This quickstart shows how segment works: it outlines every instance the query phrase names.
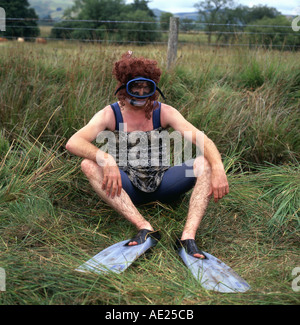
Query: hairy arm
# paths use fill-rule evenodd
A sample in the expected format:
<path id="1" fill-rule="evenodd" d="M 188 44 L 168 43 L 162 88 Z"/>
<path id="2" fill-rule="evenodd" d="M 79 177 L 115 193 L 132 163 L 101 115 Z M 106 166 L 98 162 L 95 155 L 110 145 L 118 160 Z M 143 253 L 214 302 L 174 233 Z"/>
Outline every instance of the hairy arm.
<path id="1" fill-rule="evenodd" d="M 224 196 L 229 193 L 229 188 L 227 179 L 222 161 L 221 156 L 216 146 L 212 140 L 207 137 L 204 133 L 199 130 L 189 122 L 174 108 L 170 106 L 166 105 L 162 105 L 161 122 L 163 127 L 171 127 L 175 130 L 181 133 L 186 139 L 190 141 L 194 144 L 198 146 L 204 156 L 210 164 L 212 173 L 211 180 L 211 187 L 210 194 L 213 194 L 216 201 Z"/>
<path id="2" fill-rule="evenodd" d="M 103 173 L 103 177 L 102 188 L 107 191 L 107 195 L 115 196 L 115 189 L 117 189 L 117 195 L 121 194 L 122 185 L 120 173 L 119 169 L 113 157 L 107 153 L 102 151 L 92 143 L 100 132 L 106 130 L 113 130 L 115 121 L 114 115 L 109 106 L 108 106 L 94 115 L 94 117 L 90 120 L 88 124 L 75 133 L 68 141 L 65 148 L 74 155 L 96 162 L 102 167 Z"/>
<path id="3" fill-rule="evenodd" d="M 104 153 L 101 153 L 99 149 L 92 143 L 97 137 L 98 134 L 106 129 L 110 129 L 112 126 L 112 112 L 109 107 L 107 107 L 95 114 L 88 124 L 75 133 L 68 141 L 66 145 L 66 149 L 73 154 L 80 157 L 92 160 L 96 163 L 99 156 L 104 156 Z"/>

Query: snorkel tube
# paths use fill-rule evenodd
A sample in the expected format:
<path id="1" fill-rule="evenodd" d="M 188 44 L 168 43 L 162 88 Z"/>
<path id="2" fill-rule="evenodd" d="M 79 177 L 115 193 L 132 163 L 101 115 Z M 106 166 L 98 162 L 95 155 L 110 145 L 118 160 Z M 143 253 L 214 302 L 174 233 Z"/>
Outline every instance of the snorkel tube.
<path id="1" fill-rule="evenodd" d="M 146 104 L 147 100 L 140 101 L 135 99 L 125 98 L 125 99 L 129 104 L 133 106 L 140 107 L 144 106 Z"/>

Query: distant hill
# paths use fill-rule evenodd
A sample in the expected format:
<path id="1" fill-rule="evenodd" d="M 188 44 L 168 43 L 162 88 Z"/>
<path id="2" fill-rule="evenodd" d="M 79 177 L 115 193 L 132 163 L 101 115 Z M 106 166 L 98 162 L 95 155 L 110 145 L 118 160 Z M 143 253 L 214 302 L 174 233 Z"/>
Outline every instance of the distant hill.
<path id="1" fill-rule="evenodd" d="M 64 10 L 74 5 L 74 0 L 44 0 L 42 1 L 38 0 L 28 0 L 30 4 L 35 10 L 40 19 L 46 18 L 50 15 L 52 19 L 59 19 L 63 17 Z M 178 17 L 181 19 L 190 19 L 196 21 L 198 20 L 198 12 L 187 12 L 189 13 L 182 12 L 184 13 L 174 13 L 174 17 Z M 156 8 L 151 10 L 159 20 L 161 14 L 166 11 L 162 11 Z M 294 15 L 284 15 L 291 20 L 297 16 Z"/>
<path id="2" fill-rule="evenodd" d="M 62 18 L 64 10 L 72 6 L 73 6 L 74 2 L 73 0 L 46 0 L 42 1 L 38 0 L 29 0 L 27 1 L 31 4 L 29 5 L 34 8 L 38 16 L 42 19 L 51 15 L 51 18 L 56 19 Z"/>
<path id="3" fill-rule="evenodd" d="M 198 12 L 190 12 L 186 13 L 175 13 L 174 16 L 179 17 L 181 19 L 189 19 L 197 21 L 199 19 L 199 15 Z"/>
<path id="4" fill-rule="evenodd" d="M 198 12 L 190 12 L 188 13 L 176 13 L 172 14 L 176 17 L 179 17 L 181 19 L 187 19 L 198 20 Z M 160 9 L 154 8 L 156 9 L 152 9 L 153 12 L 158 19 L 159 19 L 161 15 L 164 11 L 158 10 Z"/>
<path id="5" fill-rule="evenodd" d="M 198 12 L 189 12 L 187 13 L 176 13 L 172 14 L 176 17 L 178 17 L 181 19 L 190 19 L 196 21 L 199 19 L 199 15 Z M 152 9 L 152 10 L 157 18 L 159 19 L 161 14 L 165 12 L 158 9 Z M 287 18 L 291 20 L 295 18 L 298 15 L 283 15 Z"/>
<path id="6" fill-rule="evenodd" d="M 162 11 L 158 9 L 151 9 L 155 16 L 159 19 L 161 15 L 164 11 Z"/>
<path id="7" fill-rule="evenodd" d="M 74 4 L 74 0 L 46 0 L 42 1 L 38 0 L 29 0 L 30 5 L 34 8 L 38 16 L 42 19 L 49 16 L 50 15 L 52 19 L 57 19 L 62 18 L 64 10 L 70 7 Z M 189 19 L 196 20 L 198 19 L 198 15 L 197 11 L 192 13 L 177 13 L 173 15 L 182 19 L 187 18 Z M 153 12 L 159 20 L 160 16 L 164 11 L 162 11 L 158 9 L 152 9 Z"/>

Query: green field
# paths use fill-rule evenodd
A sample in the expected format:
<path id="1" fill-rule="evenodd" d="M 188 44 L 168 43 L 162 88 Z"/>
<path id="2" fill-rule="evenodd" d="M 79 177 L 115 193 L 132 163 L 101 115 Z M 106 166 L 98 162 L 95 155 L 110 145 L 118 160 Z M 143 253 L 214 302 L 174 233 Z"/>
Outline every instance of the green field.
<path id="1" fill-rule="evenodd" d="M 166 71 L 166 46 L 129 47 L 98 45 L 70 42 L 55 42 L 44 45 L 29 43 L 5 42 L 0 44 L 0 158 L 0 266 L 6 270 L 6 291 L 0 294 L 0 304 L 62 304 L 154 305 L 269 304 L 300 304 L 299 294 L 292 285 L 294 278 L 291 270 L 300 266 L 299 251 L 299 164 L 300 142 L 299 127 L 300 69 L 299 52 L 268 51 L 260 49 L 198 47 L 190 45 L 180 47 L 176 66 L 170 71 Z M 69 154 L 64 147 L 68 138 L 86 123 L 98 110 L 115 101 L 113 94 L 116 83 L 111 77 L 112 65 L 129 48 L 136 54 L 156 58 L 163 70 L 160 86 L 169 104 L 177 108 L 185 117 L 213 140 L 221 152 L 230 185 L 230 193 L 218 203 L 211 202 L 197 234 L 197 245 L 222 260 L 240 274 L 253 287 L 249 292 L 242 294 L 223 294 L 205 291 L 191 275 L 173 249 L 175 239 L 182 230 L 187 212 L 190 193 L 175 205 L 152 204 L 138 208 L 162 235 L 162 239 L 150 256 L 140 259 L 121 275 L 103 276 L 79 273 L 73 270 L 89 258 L 113 243 L 129 238 L 135 234 L 135 229 L 119 215 L 98 199 L 80 170 L 80 159 Z"/>

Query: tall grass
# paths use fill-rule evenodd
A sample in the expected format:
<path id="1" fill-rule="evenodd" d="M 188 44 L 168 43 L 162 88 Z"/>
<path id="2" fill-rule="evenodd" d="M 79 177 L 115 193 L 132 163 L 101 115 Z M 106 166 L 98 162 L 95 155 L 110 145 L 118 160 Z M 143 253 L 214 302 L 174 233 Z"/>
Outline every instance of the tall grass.
<path id="1" fill-rule="evenodd" d="M 121 275 L 102 276 L 77 273 L 74 269 L 89 258 L 111 244 L 132 236 L 134 232 L 133 227 L 105 204 L 99 200 L 80 171 L 79 165 L 80 159 L 69 155 L 64 148 L 67 138 L 86 123 L 98 110 L 112 102 L 115 83 L 111 77 L 112 64 L 128 48 L 55 43 L 42 47 L 31 44 L 8 43 L 0 49 L 0 126 L 0 266 L 6 269 L 7 291 L 0 295 L 1 304 L 240 304 L 299 304 L 299 295 L 291 289 L 292 269 L 299 265 L 299 90 L 299 53 L 283 53 L 260 50 L 250 51 L 185 47 L 179 51 L 178 63 L 172 71 L 165 71 L 165 49 L 151 46 L 134 48 L 136 54 L 156 58 L 164 69 L 160 85 L 170 103 L 214 140 L 222 154 L 230 185 L 230 194 L 217 204 L 211 202 L 198 232 L 197 241 L 200 247 L 218 257 L 231 266 L 250 283 L 252 290 L 246 294 L 228 295 L 213 294 L 202 289 L 188 272 L 173 249 L 175 239 L 182 230 L 188 209 L 189 193 L 175 206 L 156 204 L 139 207 L 140 211 L 162 234 L 162 240 L 149 256 L 140 259 Z"/>
<path id="2" fill-rule="evenodd" d="M 194 123 L 210 135 L 224 153 L 238 142 L 238 151 L 244 151 L 246 161 L 279 163 L 299 160 L 299 133 L 297 129 L 299 122 L 299 95 L 300 83 L 297 59 L 297 53 L 288 53 L 283 56 L 290 56 L 290 60 L 282 63 L 283 58 L 276 52 L 258 51 L 253 53 L 234 49 L 221 51 L 207 50 L 203 53 L 191 49 L 180 52 L 177 68 L 171 73 L 164 70 L 161 83 L 170 104 L 178 108 Z M 121 48 L 80 46 L 72 45 L 66 49 L 60 45 L 43 48 L 32 48 L 32 45 L 16 47 L 15 43 L 13 47 L 2 48 L 1 63 L 0 117 L 2 126 L 23 127 L 24 121 L 31 126 L 33 135 L 37 137 L 55 109 L 60 109 L 42 137 L 51 139 L 55 133 L 68 137 L 90 119 L 98 110 L 112 102 L 115 83 L 111 76 L 112 64 L 125 49 Z M 164 66 L 162 51 L 155 49 L 149 52 L 150 56 L 156 58 Z M 136 49 L 138 53 L 144 54 L 141 49 Z"/>

